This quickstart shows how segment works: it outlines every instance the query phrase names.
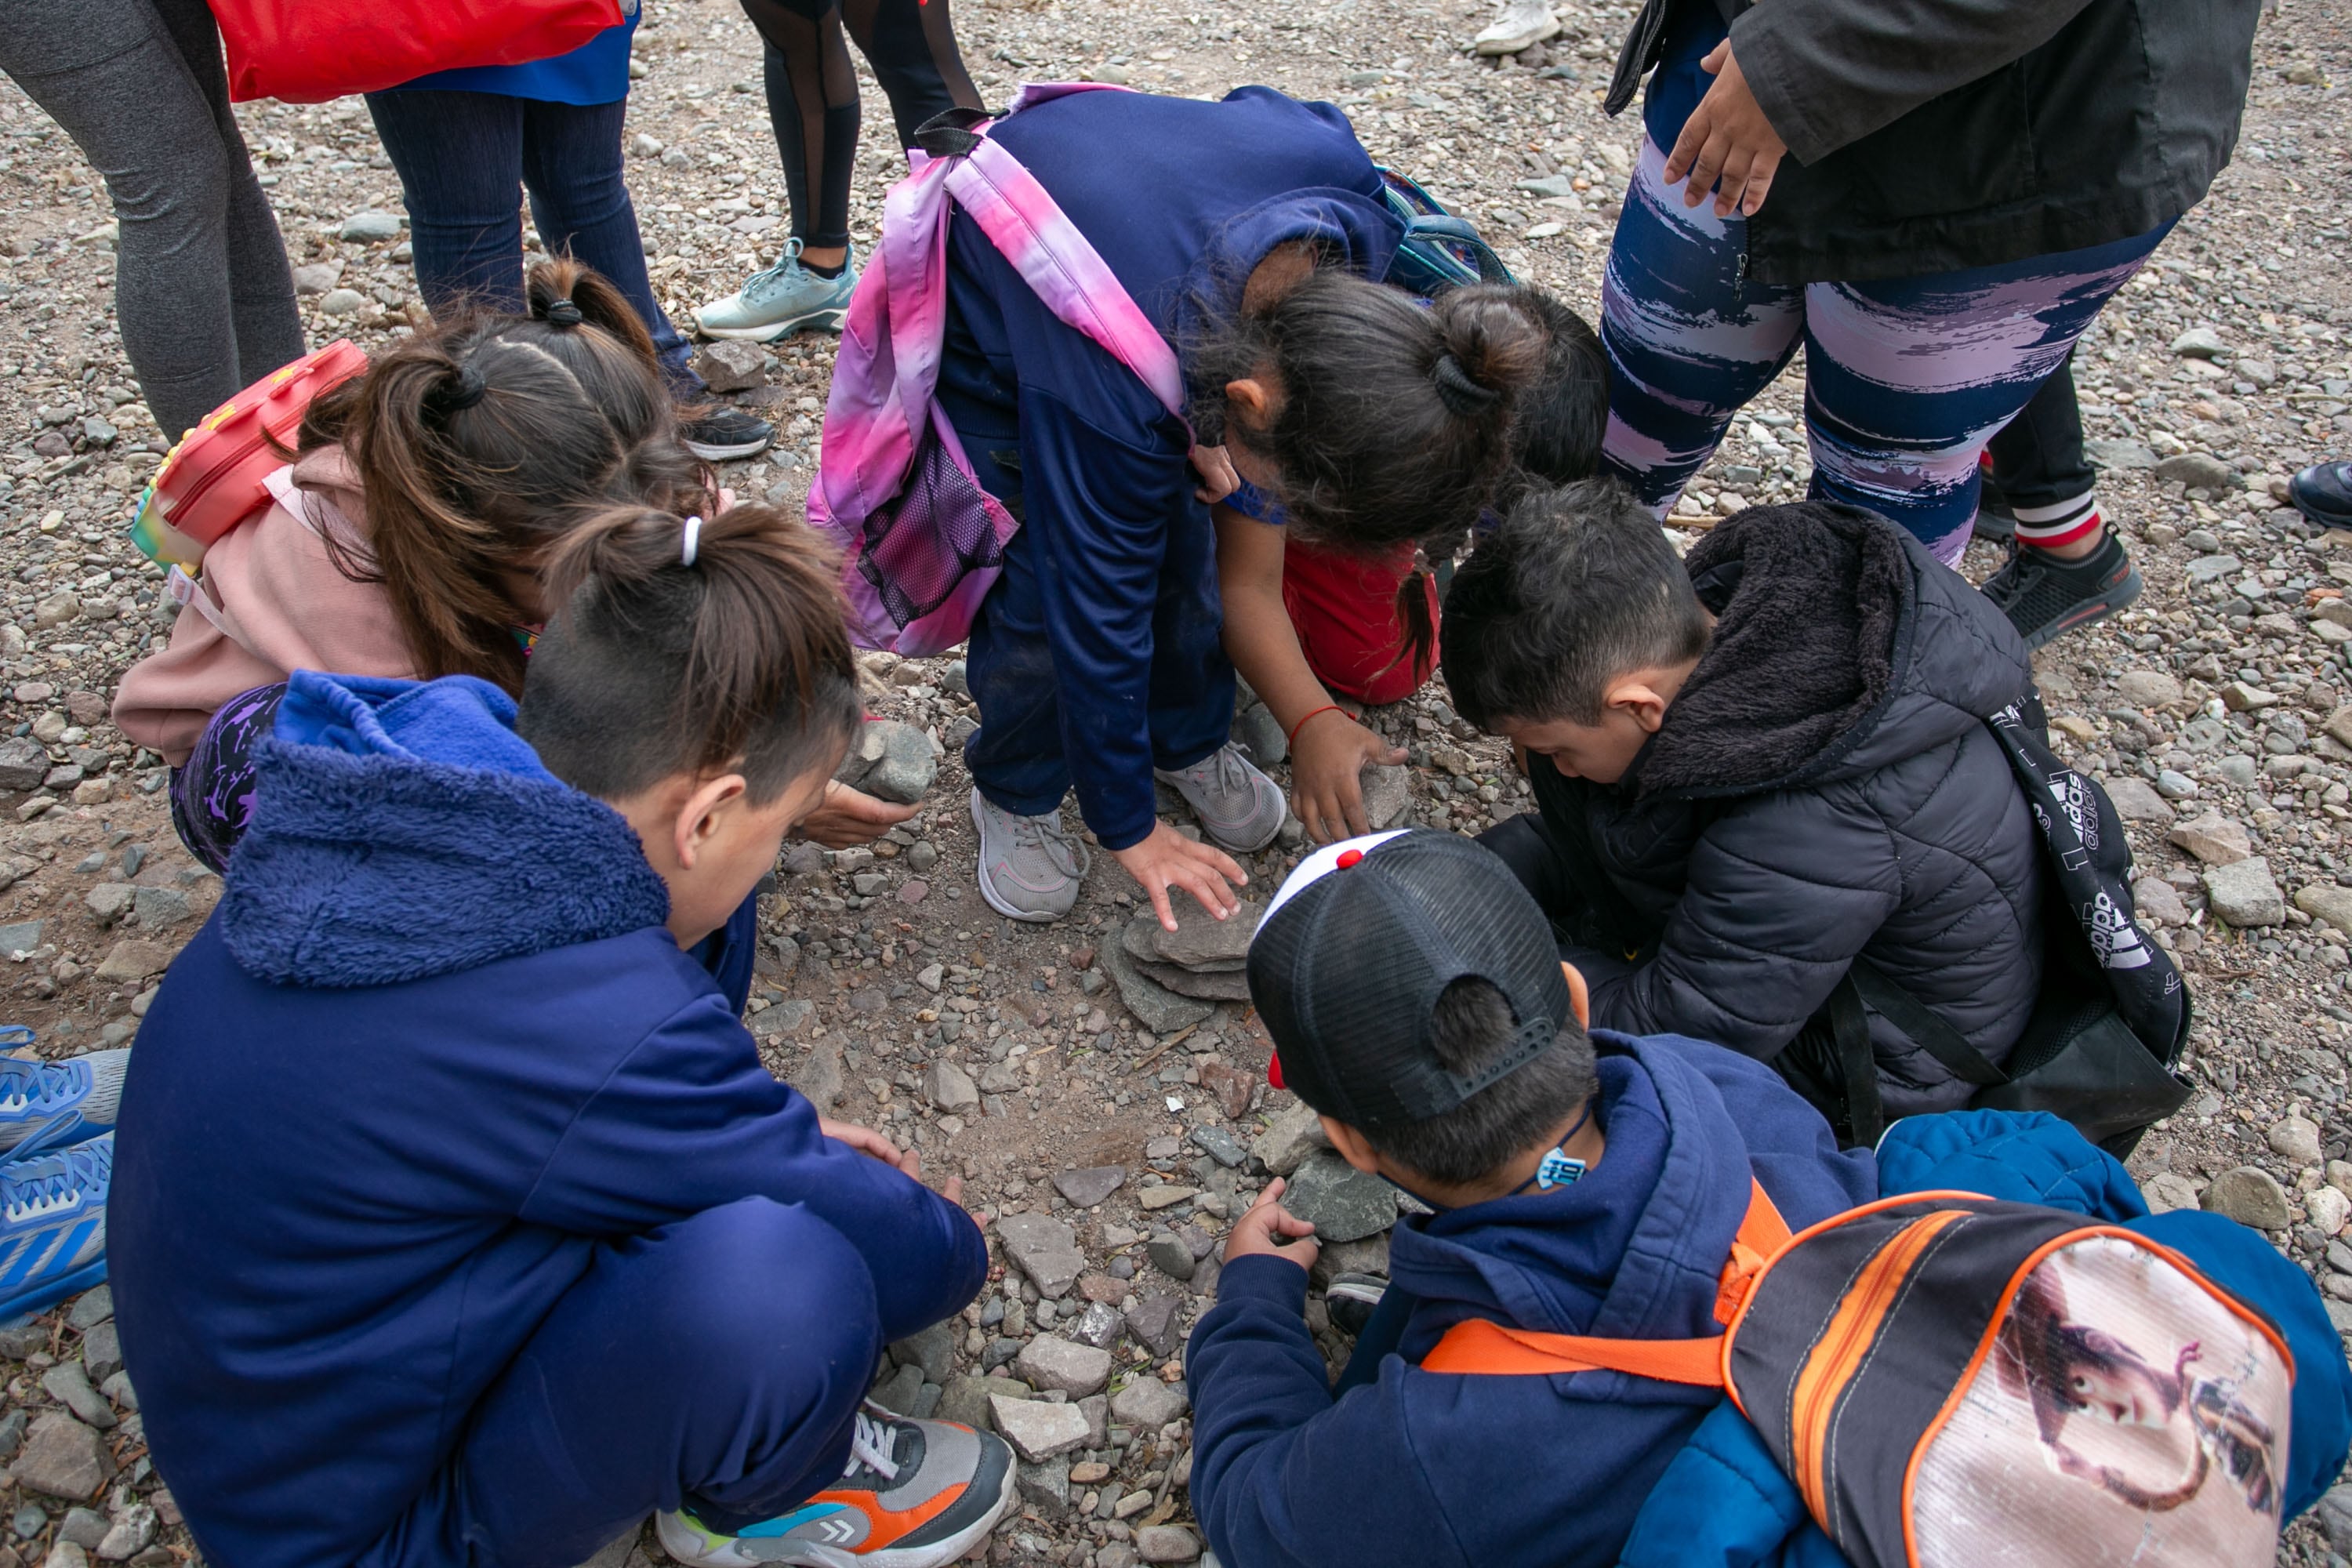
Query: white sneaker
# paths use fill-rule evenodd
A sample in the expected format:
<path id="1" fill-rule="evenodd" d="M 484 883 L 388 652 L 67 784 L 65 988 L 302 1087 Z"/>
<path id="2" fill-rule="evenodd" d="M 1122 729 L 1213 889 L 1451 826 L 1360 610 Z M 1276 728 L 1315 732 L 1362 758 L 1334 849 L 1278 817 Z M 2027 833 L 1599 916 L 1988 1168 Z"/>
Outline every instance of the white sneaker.
<path id="1" fill-rule="evenodd" d="M 1513 55 L 1560 34 L 1562 26 L 1553 10 L 1542 0 L 1509 0 L 1495 20 L 1474 39 L 1474 50 L 1480 56 Z"/>
<path id="2" fill-rule="evenodd" d="M 984 899 L 992 909 L 1013 920 L 1046 924 L 1066 916 L 1075 904 L 1090 865 L 1090 852 L 1063 825 L 1058 808 L 1040 816 L 1022 816 L 992 804 L 976 786 L 971 796 L 971 811 L 980 839 L 978 883 Z"/>
<path id="3" fill-rule="evenodd" d="M 1227 850 L 1246 853 L 1265 848 L 1280 833 L 1287 810 L 1282 791 L 1229 742 L 1191 767 L 1178 772 L 1155 769 L 1155 777 L 1178 791 L 1192 809 L 1207 837 Z"/>

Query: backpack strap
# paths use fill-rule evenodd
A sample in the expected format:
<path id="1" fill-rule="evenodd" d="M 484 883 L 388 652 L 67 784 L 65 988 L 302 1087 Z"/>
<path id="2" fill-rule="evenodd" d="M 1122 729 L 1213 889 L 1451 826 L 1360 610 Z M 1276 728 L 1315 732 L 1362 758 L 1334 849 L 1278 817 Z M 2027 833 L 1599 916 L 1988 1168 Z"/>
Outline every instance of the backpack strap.
<path id="1" fill-rule="evenodd" d="M 2008 1076 L 1979 1052 L 1954 1026 L 1923 1004 L 1866 958 L 1855 957 L 1848 973 L 1863 999 L 1962 1081 L 1982 1088 L 2008 1083 Z"/>
<path id="2" fill-rule="evenodd" d="M 1423 1360 L 1421 1370 L 1445 1373 L 1484 1375 L 1529 1374 L 1550 1375 L 1604 1370 L 1686 1385 L 1723 1387 L 1725 1339 L 1722 1335 L 1681 1340 L 1635 1340 L 1536 1332 L 1475 1319 L 1454 1324 Z M 1718 1323 L 1730 1323 L 1769 1261 L 1790 1240 L 1790 1230 L 1761 1185 L 1752 1176 L 1750 1199 L 1723 1271 L 1715 1313 Z"/>

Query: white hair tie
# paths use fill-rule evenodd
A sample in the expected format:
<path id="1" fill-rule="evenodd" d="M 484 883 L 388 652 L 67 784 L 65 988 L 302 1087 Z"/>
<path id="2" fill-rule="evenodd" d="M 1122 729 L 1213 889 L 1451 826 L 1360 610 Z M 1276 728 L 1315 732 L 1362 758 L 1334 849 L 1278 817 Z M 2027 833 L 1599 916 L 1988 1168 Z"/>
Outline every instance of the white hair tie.
<path id="1" fill-rule="evenodd" d="M 681 565 L 689 569 L 695 565 L 698 552 L 698 538 L 704 519 L 698 515 L 691 515 L 684 521 Z"/>

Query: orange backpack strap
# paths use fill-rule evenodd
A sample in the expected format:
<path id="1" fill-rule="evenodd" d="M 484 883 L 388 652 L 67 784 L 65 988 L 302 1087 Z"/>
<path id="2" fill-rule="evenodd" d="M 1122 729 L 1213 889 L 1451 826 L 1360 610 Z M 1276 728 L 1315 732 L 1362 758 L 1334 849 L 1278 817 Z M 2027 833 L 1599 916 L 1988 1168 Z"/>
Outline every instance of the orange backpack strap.
<path id="1" fill-rule="evenodd" d="M 1482 1375 L 1528 1374 L 1545 1375 L 1606 1370 L 1675 1384 L 1711 1387 L 1724 1385 L 1722 1336 L 1681 1340 L 1629 1340 L 1538 1332 L 1509 1328 L 1486 1320 L 1467 1320 L 1452 1327 L 1420 1363 L 1424 1372 Z M 1724 1269 L 1716 1310 L 1717 1321 L 1729 1323 L 1769 1259 L 1791 1238 L 1790 1229 L 1762 1188 L 1751 1176 L 1751 1199 Z"/>

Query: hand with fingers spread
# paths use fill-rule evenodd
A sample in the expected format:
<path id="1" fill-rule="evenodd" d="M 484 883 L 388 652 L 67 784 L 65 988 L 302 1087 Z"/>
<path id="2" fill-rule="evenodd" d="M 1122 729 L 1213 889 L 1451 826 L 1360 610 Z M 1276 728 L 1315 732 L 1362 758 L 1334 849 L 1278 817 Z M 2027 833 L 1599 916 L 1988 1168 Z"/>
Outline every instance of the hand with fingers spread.
<path id="1" fill-rule="evenodd" d="M 1170 900 L 1170 889 L 1178 888 L 1191 893 L 1211 914 L 1222 921 L 1240 908 L 1230 889 L 1247 884 L 1247 876 L 1230 856 L 1212 845 L 1189 839 L 1160 821 L 1145 839 L 1112 855 L 1143 888 L 1162 927 L 1173 932 L 1177 928 Z"/>
<path id="2" fill-rule="evenodd" d="M 1315 1226 L 1296 1216 L 1281 1205 L 1279 1199 L 1287 1187 L 1282 1177 L 1272 1180 L 1248 1210 L 1234 1222 L 1223 1259 L 1227 1266 L 1244 1256 L 1273 1256 L 1310 1269 L 1319 1256 L 1319 1243 L 1312 1238 Z M 1288 1245 L 1276 1245 L 1276 1237 L 1289 1238 Z"/>
<path id="3" fill-rule="evenodd" d="M 1685 207 L 1696 207 L 1714 191 L 1716 216 L 1753 216 L 1763 204 L 1787 147 L 1764 113 L 1749 88 L 1727 37 L 1700 62 L 1716 79 L 1686 121 L 1665 162 L 1662 182 L 1668 186 L 1686 182 L 1684 197 Z"/>
<path id="4" fill-rule="evenodd" d="M 1398 765 L 1408 760 L 1405 749 L 1391 746 L 1379 735 L 1336 707 L 1314 716 L 1299 729 L 1292 747 L 1294 810 L 1309 834 L 1320 844 L 1370 831 L 1362 799 L 1360 775 L 1366 763 Z"/>

